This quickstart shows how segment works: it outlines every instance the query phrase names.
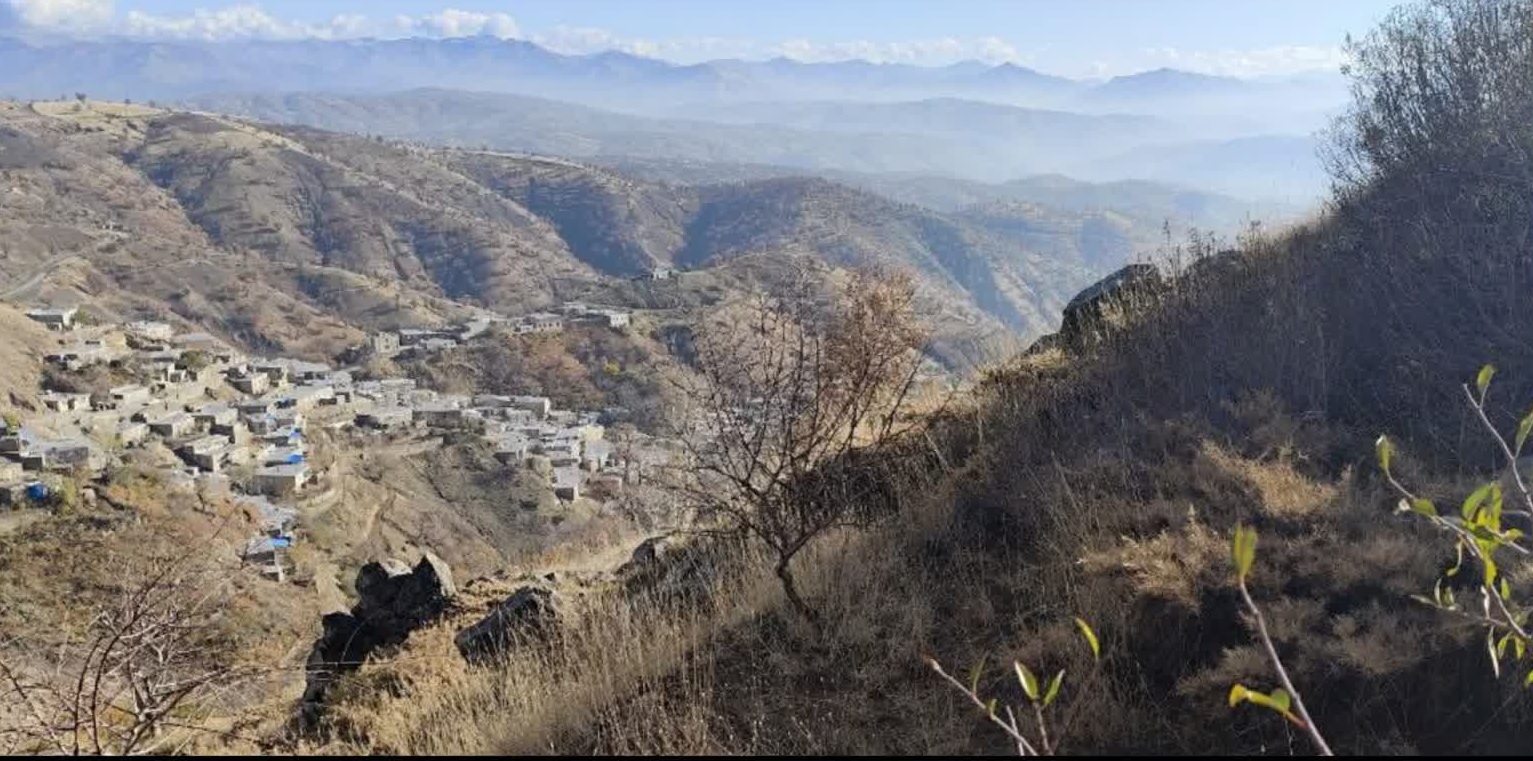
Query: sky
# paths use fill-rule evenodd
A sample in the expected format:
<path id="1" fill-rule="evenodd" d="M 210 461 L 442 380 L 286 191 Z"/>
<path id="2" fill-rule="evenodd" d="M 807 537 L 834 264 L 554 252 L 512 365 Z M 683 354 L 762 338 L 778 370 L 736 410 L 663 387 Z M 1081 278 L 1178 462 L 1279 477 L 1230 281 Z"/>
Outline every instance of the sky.
<path id="1" fill-rule="evenodd" d="M 1163 67 L 1237 76 L 1279 75 L 1334 68 L 1341 62 L 1344 35 L 1366 33 L 1398 0 L 770 0 L 238 0 L 0 0 L 0 10 L 8 4 L 12 24 L 28 30 L 82 37 L 121 35 L 159 39 L 326 38 L 490 35 L 529 40 L 564 53 L 589 53 L 612 49 L 685 63 L 721 58 L 762 59 L 781 56 L 807 61 L 855 59 L 939 66 L 961 60 L 1009 62 L 1067 76 L 1108 76 Z"/>

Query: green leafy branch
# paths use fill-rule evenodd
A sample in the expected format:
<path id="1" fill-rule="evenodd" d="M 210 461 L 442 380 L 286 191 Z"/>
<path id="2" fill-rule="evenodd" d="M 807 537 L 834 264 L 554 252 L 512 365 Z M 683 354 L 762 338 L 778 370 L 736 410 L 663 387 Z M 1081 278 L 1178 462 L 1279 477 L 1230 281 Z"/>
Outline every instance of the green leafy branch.
<path id="1" fill-rule="evenodd" d="M 1530 610 L 1516 601 L 1498 558 L 1509 554 L 1526 557 L 1533 553 L 1524 543 L 1526 531 L 1502 525 L 1508 517 L 1533 521 L 1533 497 L 1517 464 L 1533 430 L 1533 411 L 1521 419 L 1511 442 L 1491 422 L 1485 403 L 1496 368 L 1487 364 L 1477 373 L 1473 386 L 1462 386 L 1468 403 L 1503 455 L 1512 486 L 1526 509 L 1509 509 L 1501 480 L 1487 482 L 1474 489 L 1461 503 L 1458 515 L 1442 515 L 1433 501 L 1420 497 L 1399 481 L 1391 469 L 1395 449 L 1391 440 L 1382 435 L 1376 442 L 1377 461 L 1389 484 L 1401 495 L 1399 511 L 1418 515 L 1455 538 L 1456 562 L 1435 582 L 1431 597 L 1416 595 L 1413 599 L 1440 610 L 1468 618 L 1486 627 L 1486 646 L 1497 678 L 1509 649 L 1516 661 L 1524 661 L 1533 649 L 1528 630 Z M 1479 611 L 1463 608 L 1447 582 L 1461 572 L 1467 554 L 1482 569 L 1477 586 L 1480 598 Z M 1524 679 L 1524 685 L 1533 685 L 1533 668 Z"/>
<path id="2" fill-rule="evenodd" d="M 1053 755 L 1057 752 L 1059 743 L 1073 724 L 1082 704 L 1078 701 L 1067 716 L 1058 735 L 1051 738 L 1046 712 L 1059 699 L 1066 672 L 1062 669 L 1045 683 L 1029 667 L 1019 661 L 1013 662 L 1013 670 L 1024 693 L 1030 703 L 1036 723 L 1037 735 L 1036 741 L 1028 736 L 1019 723 L 1015 710 L 1009 705 L 1000 705 L 996 698 L 985 699 L 978 693 L 979 681 L 984 671 L 983 659 L 971 670 L 969 682 L 965 684 L 946 672 L 935 658 L 928 656 L 926 662 L 938 675 L 966 696 L 985 713 L 987 719 L 1004 731 L 1016 745 L 1019 754 L 1024 756 Z M 1099 639 L 1090 625 L 1082 619 L 1076 617 L 1075 625 L 1091 652 L 1095 667 L 1089 685 L 1093 684 L 1100 673 L 1101 655 Z"/>
<path id="3" fill-rule="evenodd" d="M 1247 702 L 1273 710 L 1307 733 L 1321 755 L 1328 756 L 1334 755 L 1326 741 L 1314 723 L 1278 654 L 1269 632 L 1264 616 L 1249 592 L 1247 580 L 1254 563 L 1258 533 L 1253 529 L 1239 524 L 1235 530 L 1232 545 L 1232 557 L 1236 570 L 1236 581 L 1246 608 L 1253 618 L 1263 647 L 1283 686 L 1268 693 L 1258 692 L 1238 683 L 1232 686 L 1228 700 L 1232 708 Z"/>

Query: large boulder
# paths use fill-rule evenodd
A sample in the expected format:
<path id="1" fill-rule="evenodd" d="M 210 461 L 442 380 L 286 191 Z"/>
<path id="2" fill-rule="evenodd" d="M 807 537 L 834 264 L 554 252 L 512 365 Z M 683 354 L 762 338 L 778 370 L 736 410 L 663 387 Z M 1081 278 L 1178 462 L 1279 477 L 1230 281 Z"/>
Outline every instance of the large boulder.
<path id="1" fill-rule="evenodd" d="M 1152 297 L 1160 291 L 1164 282 L 1155 266 L 1148 264 L 1130 264 L 1079 292 L 1064 308 L 1062 326 L 1058 336 L 1063 343 L 1072 347 L 1080 347 L 1098 338 L 1116 312 L 1129 308 L 1136 300 Z"/>
<path id="2" fill-rule="evenodd" d="M 369 563 L 360 569 L 356 582 L 357 602 L 349 612 L 336 612 L 325 615 L 322 621 L 322 633 L 313 646 L 307 661 L 307 683 L 300 707 L 300 720 L 305 727 L 312 727 L 320 716 L 327 691 L 342 675 L 359 667 L 374 650 L 403 643 L 413 631 L 441 616 L 450 606 L 456 592 L 449 565 L 428 551 L 413 569 L 396 559 Z"/>
<path id="3" fill-rule="evenodd" d="M 551 634 L 564 618 L 563 601 L 558 592 L 544 586 L 526 586 L 518 589 L 491 610 L 483 619 L 459 632 L 455 638 L 455 643 L 461 655 L 470 663 L 477 664 L 491 660 L 519 642 L 529 639 L 542 639 Z"/>
<path id="4" fill-rule="evenodd" d="M 731 549 L 737 549 L 737 543 L 723 538 L 683 534 L 669 534 L 646 539 L 631 553 L 631 559 L 616 571 L 629 595 L 650 594 L 662 597 L 695 600 L 707 599 L 730 569 Z"/>

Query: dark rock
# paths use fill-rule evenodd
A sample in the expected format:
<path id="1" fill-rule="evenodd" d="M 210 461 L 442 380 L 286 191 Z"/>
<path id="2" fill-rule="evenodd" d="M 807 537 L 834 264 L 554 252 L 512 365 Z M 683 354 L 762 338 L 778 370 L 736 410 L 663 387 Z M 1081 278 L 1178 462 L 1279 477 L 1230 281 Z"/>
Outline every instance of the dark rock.
<path id="1" fill-rule="evenodd" d="M 561 596 L 552 589 L 540 586 L 526 586 L 517 590 L 494 608 L 485 618 L 459 632 L 454 639 L 460 654 L 470 663 L 483 663 L 506 651 L 509 647 L 527 638 L 543 638 L 552 633 L 564 616 Z"/>
<path id="2" fill-rule="evenodd" d="M 450 569 L 444 561 L 428 551 L 413 570 L 398 560 L 368 563 L 360 570 L 355 584 L 358 600 L 349 613 L 337 612 L 324 615 L 322 634 L 315 642 L 307 661 L 307 682 L 300 708 L 300 720 L 304 727 L 313 727 L 322 712 L 324 697 L 330 686 L 344 674 L 355 670 L 375 649 L 402 644 L 413 631 L 441 616 L 447 609 L 456 593 Z"/>
<path id="3" fill-rule="evenodd" d="M 1096 338 L 1103 329 L 1106 315 L 1114 307 L 1121 308 L 1137 298 L 1149 297 L 1159 292 L 1164 283 L 1153 264 L 1131 264 L 1117 271 L 1080 292 L 1063 309 L 1063 323 L 1059 332 L 1060 340 L 1072 347 L 1078 347 Z"/>
<path id="4" fill-rule="evenodd" d="M 724 539 L 694 535 L 672 534 L 648 538 L 633 551 L 630 561 L 619 568 L 617 574 L 629 594 L 650 593 L 666 597 L 699 600 L 708 598 L 729 569 L 729 550 L 734 544 Z"/>

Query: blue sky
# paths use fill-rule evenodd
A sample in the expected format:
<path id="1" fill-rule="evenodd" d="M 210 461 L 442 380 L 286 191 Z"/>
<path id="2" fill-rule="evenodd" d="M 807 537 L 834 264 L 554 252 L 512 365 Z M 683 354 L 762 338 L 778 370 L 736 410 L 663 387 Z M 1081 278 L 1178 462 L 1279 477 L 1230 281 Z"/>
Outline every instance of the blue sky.
<path id="1" fill-rule="evenodd" d="M 105 34 L 212 39 L 254 37 L 458 36 L 483 33 L 528 39 L 568 53 L 616 49 L 686 62 L 722 57 L 766 58 L 778 54 L 805 60 L 868 59 L 938 65 L 968 58 L 1012 62 L 1071 76 L 1118 74 L 1162 66 L 1236 75 L 1279 74 L 1336 66 L 1344 34 L 1366 32 L 1395 2 L 1387 0 L 772 0 L 223 0 L 4 0 L 30 27 L 81 35 Z"/>

